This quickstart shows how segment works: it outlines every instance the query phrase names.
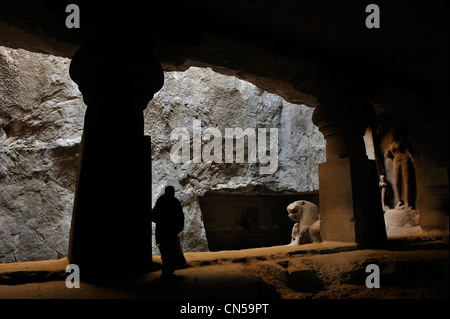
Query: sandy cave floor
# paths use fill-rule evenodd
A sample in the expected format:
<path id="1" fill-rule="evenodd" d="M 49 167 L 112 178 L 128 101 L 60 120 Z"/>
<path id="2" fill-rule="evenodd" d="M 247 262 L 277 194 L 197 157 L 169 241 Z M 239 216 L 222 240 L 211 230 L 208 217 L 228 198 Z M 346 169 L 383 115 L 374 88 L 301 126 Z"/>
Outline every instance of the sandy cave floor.
<path id="1" fill-rule="evenodd" d="M 328 242 L 295 246 L 281 246 L 231 251 L 192 253 L 185 253 L 185 257 L 191 267 L 175 271 L 181 280 L 169 282 L 160 279 L 160 256 L 154 256 L 153 261 L 157 267 L 152 272 L 123 281 L 116 281 L 112 277 L 110 282 L 101 284 L 83 281 L 82 269 L 80 272 L 80 288 L 68 289 L 65 284 L 67 259 L 0 264 L 0 299 L 126 299 L 130 298 L 161 299 L 220 299 L 224 298 L 243 299 L 379 299 L 415 298 L 422 299 L 449 298 L 449 261 L 448 238 L 424 235 L 418 236 L 390 238 L 388 247 L 381 249 L 362 249 L 355 245 L 346 243 Z M 365 282 L 368 275 L 365 268 L 369 264 L 377 264 L 380 270 L 380 288 L 367 289 Z"/>

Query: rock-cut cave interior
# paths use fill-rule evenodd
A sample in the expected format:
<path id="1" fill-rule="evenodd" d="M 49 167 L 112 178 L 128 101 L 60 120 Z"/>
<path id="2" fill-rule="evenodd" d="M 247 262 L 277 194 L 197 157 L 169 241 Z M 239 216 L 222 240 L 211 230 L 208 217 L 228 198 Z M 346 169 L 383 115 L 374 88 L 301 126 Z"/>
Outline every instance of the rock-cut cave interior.
<path id="1" fill-rule="evenodd" d="M 310 298 L 448 298 L 449 179 L 448 172 L 449 79 L 448 74 L 448 2 L 377 1 L 382 16 L 380 29 L 369 29 L 365 23 L 367 1 L 332 2 L 208 1 L 95 5 L 86 1 L 75 2 L 80 9 L 79 26 L 67 27 L 67 1 L 24 1 L 0 3 L 0 298 L 40 298 L 40 287 L 48 287 L 46 298 L 83 298 L 124 297 L 165 298 L 214 297 L 295 299 Z M 188 266 L 176 270 L 176 294 L 160 282 L 166 268 L 152 210 L 168 185 L 172 185 L 184 212 L 183 229 L 177 235 Z M 78 266 L 89 290 L 65 288 L 68 264 Z M 369 264 L 379 265 L 384 290 L 367 288 L 365 268 Z M 143 275 L 134 288 L 119 286 L 105 293 L 101 285 L 118 277 L 124 280 Z"/>

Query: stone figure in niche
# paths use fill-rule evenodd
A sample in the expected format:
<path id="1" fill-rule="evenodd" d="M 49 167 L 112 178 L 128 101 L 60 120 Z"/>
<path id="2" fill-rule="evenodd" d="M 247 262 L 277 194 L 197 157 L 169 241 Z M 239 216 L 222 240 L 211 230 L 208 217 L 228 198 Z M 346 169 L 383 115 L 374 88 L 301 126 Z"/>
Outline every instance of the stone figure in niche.
<path id="1" fill-rule="evenodd" d="M 163 195 L 159 197 L 152 211 L 151 218 L 154 223 L 156 223 L 156 233 L 155 235 L 156 243 L 160 250 L 162 262 L 162 270 L 161 279 L 176 279 L 177 277 L 174 273 L 175 269 L 187 268 L 186 261 L 181 247 L 178 235 L 184 228 L 184 216 L 181 204 L 175 196 L 175 190 L 173 186 L 167 186 Z"/>
<path id="2" fill-rule="evenodd" d="M 380 178 L 379 186 L 381 194 L 381 200 L 382 208 L 384 212 L 390 209 L 389 204 L 390 194 L 388 186 L 389 186 L 386 180 L 386 179 L 385 175 L 380 175 L 379 180 Z"/>
<path id="3" fill-rule="evenodd" d="M 292 203 L 287 206 L 288 215 L 290 219 L 296 222 L 292 230 L 292 236 L 290 245 L 296 245 L 317 242 L 321 242 L 322 240 L 320 233 L 320 219 L 319 208 L 314 204 L 308 201 L 303 200 L 299 200 Z"/>
<path id="4" fill-rule="evenodd" d="M 413 177 L 413 170 L 414 160 L 412 155 L 401 138 L 394 136 L 394 137 L 385 154 L 385 157 L 391 159 L 393 162 L 393 182 L 394 194 L 396 199 L 396 203 L 395 209 L 404 209 L 409 207 L 413 207 L 412 197 Z"/>

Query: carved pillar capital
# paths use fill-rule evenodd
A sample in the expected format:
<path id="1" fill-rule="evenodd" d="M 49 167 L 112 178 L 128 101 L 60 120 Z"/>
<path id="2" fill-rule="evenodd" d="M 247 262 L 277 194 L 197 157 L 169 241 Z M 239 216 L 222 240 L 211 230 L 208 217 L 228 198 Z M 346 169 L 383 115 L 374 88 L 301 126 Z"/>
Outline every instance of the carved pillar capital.
<path id="1" fill-rule="evenodd" d="M 367 102 L 358 98 L 345 96 L 341 96 L 329 100 L 317 106 L 313 113 L 312 119 L 313 123 L 317 126 L 327 141 L 327 158 L 341 157 L 362 157 L 366 156 L 364 143 L 362 137 L 370 122 L 373 110 L 371 105 Z"/>
<path id="2" fill-rule="evenodd" d="M 121 50 L 111 45 L 100 42 L 83 46 L 75 53 L 71 62 L 70 69 L 70 76 L 74 82 L 78 84 L 80 90 L 83 94 L 83 99 L 87 105 L 96 104 L 112 101 L 116 102 L 122 99 L 126 99 L 128 105 L 133 104 L 139 105 L 145 109 L 148 103 L 153 97 L 153 95 L 161 89 L 164 83 L 164 76 L 162 68 L 158 60 L 145 48 L 139 48 L 135 47 L 127 49 Z"/>
<path id="3" fill-rule="evenodd" d="M 340 135 L 363 135 L 370 121 L 373 110 L 371 105 L 367 102 L 358 98 L 346 97 L 344 96 L 328 100 L 316 107 L 313 113 L 312 120 L 315 125 L 319 127 L 319 129 L 323 134 L 326 139 L 331 136 Z"/>

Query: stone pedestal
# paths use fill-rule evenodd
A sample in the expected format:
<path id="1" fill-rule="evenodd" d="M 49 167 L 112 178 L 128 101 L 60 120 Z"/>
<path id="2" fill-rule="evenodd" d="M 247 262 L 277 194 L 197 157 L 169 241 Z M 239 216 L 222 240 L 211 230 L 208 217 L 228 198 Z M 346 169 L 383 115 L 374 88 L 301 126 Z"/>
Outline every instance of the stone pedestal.
<path id="1" fill-rule="evenodd" d="M 361 100 L 345 97 L 340 97 L 317 106 L 313 114 L 313 122 L 323 134 L 326 140 L 326 149 L 327 159 L 325 163 L 319 164 L 319 186 L 321 229 L 323 240 L 351 242 L 373 247 L 384 244 L 386 240 L 386 233 L 378 184 L 378 179 L 375 161 L 367 159 L 363 138 L 363 134 L 368 125 L 372 110 L 370 105 Z"/>
<path id="2" fill-rule="evenodd" d="M 151 230 L 150 214 L 151 210 L 151 149 L 150 138 L 143 134 L 143 111 L 155 93 L 163 86 L 163 74 L 160 64 L 150 55 L 138 51 L 116 52 L 110 48 L 97 45 L 82 47 L 75 55 L 72 61 L 70 71 L 71 78 L 77 83 L 87 105 L 80 154 L 80 160 L 69 247 L 69 261 L 79 266 L 82 278 L 106 276 L 120 277 L 148 270 L 152 263 Z"/>
<path id="3" fill-rule="evenodd" d="M 419 224 L 419 211 L 415 210 L 410 207 L 404 207 L 397 209 L 389 209 L 385 212 L 384 216 L 386 227 L 386 231 L 388 236 L 412 235 L 421 233 L 422 229 Z"/>

